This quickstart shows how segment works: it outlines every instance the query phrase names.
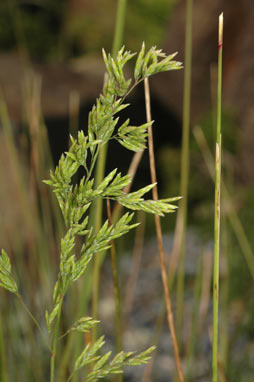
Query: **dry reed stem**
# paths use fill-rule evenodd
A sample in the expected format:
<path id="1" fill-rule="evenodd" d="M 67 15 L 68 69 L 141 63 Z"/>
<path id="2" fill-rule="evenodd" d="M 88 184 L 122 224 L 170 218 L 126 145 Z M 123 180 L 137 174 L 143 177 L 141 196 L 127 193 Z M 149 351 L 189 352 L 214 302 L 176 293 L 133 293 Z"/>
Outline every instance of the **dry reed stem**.
<path id="1" fill-rule="evenodd" d="M 220 356 L 220 354 L 218 354 L 218 367 L 221 380 L 221 382 L 227 382 L 226 374 L 225 372 L 225 368 Z"/>
<path id="2" fill-rule="evenodd" d="M 162 233 L 159 215 L 155 215 L 155 221 L 157 237 L 159 251 L 160 261 L 161 274 L 163 285 L 166 306 L 168 323 L 173 345 L 175 355 L 177 370 L 178 375 L 180 382 L 184 382 L 184 378 L 181 364 L 174 323 L 171 300 L 169 291 L 167 275 L 165 261 L 165 255 L 163 245 Z M 148 129 L 148 135 L 149 157 L 151 177 L 152 183 L 156 183 L 157 181 L 155 165 L 155 161 L 152 129 L 151 125 Z M 145 78 L 144 82 L 145 90 L 145 97 L 146 109 L 147 123 L 152 121 L 151 115 L 150 94 L 148 78 Z M 153 199 L 158 201 L 158 190 L 156 184 L 152 190 L 153 194 Z"/>

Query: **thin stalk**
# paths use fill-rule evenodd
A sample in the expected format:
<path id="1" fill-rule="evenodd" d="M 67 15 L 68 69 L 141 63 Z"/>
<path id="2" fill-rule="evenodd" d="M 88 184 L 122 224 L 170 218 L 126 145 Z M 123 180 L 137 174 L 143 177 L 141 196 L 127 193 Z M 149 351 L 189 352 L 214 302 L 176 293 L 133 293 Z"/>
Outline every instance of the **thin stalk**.
<path id="1" fill-rule="evenodd" d="M 174 282 L 176 274 L 177 260 L 177 254 L 179 246 L 177 235 L 177 227 L 174 234 L 174 243 L 173 248 L 170 255 L 170 260 L 168 266 L 168 287 L 170 292 L 171 292 Z M 160 309 L 160 313 L 157 318 L 155 326 L 155 334 L 153 338 L 152 343 L 158 348 L 159 341 L 161 336 L 164 323 L 166 310 L 165 301 L 163 302 Z M 151 376 L 156 356 L 156 352 L 153 352 L 153 356 L 147 365 L 145 369 L 143 377 L 142 382 L 148 382 L 151 380 Z"/>
<path id="2" fill-rule="evenodd" d="M 232 253 L 230 244 L 231 242 L 229 235 L 228 228 L 228 220 L 225 212 L 222 216 L 222 224 L 221 241 L 223 264 L 223 270 L 222 279 L 220 283 L 220 297 L 221 313 L 219 334 L 220 342 L 220 349 L 219 351 L 221 359 L 221 364 L 219 359 L 218 364 L 220 379 L 222 382 L 226 382 L 227 378 L 226 378 L 228 362 L 229 336 L 229 329 L 228 325 L 229 319 L 229 290 L 230 286 L 229 279 L 229 253 Z M 226 199 L 223 193 L 221 202 L 222 206 L 222 211 L 226 210 L 225 209 L 226 203 Z M 225 179 L 230 182 L 232 182 L 231 175 L 232 175 L 230 169 L 225 175 Z"/>
<path id="3" fill-rule="evenodd" d="M 100 262 L 98 254 L 95 254 L 94 258 L 93 271 L 93 280 L 92 303 L 92 314 L 94 319 L 98 319 L 98 310 L 99 288 L 100 266 Z M 95 183 L 96 185 L 100 184 L 103 178 L 105 170 L 107 150 L 107 145 L 103 145 L 101 149 L 98 159 L 98 163 L 96 169 Z M 103 204 L 103 200 L 99 197 L 96 202 L 96 207 L 94 210 L 95 232 L 98 232 L 101 226 L 102 222 Z M 97 330 L 96 326 L 92 329 L 93 337 L 93 342 L 95 342 L 97 335 Z"/>
<path id="4" fill-rule="evenodd" d="M 175 329 L 172 308 L 171 299 L 169 291 L 167 275 L 165 260 L 165 255 L 163 245 L 162 233 L 159 215 L 155 215 L 155 221 L 157 237 L 160 258 L 160 262 L 161 274 L 164 292 L 167 313 L 167 317 L 169 329 L 171 335 L 176 362 L 178 376 L 180 382 L 184 382 L 184 378 L 180 358 Z M 148 129 L 148 135 L 149 157 L 151 177 L 152 183 L 157 183 L 157 178 L 156 174 L 155 161 L 152 129 L 151 125 Z M 150 94 L 148 78 L 145 78 L 144 82 L 145 88 L 146 113 L 147 119 L 147 123 L 152 121 L 151 115 Z M 158 190 L 156 184 L 153 190 L 153 199 L 158 201 Z"/>
<path id="5" fill-rule="evenodd" d="M 237 239 L 244 256 L 249 269 L 251 275 L 254 280 L 254 254 L 242 224 L 236 211 L 229 192 L 225 184 L 222 179 L 221 184 L 224 197 L 230 207 L 228 214 L 229 221 Z M 215 181 L 214 169 L 212 165 L 214 161 L 213 157 L 201 128 L 198 126 L 196 126 L 193 131 L 194 136 L 198 144 L 203 156 L 211 178 Z"/>
<path id="6" fill-rule="evenodd" d="M 77 316 L 79 317 L 85 315 L 88 309 L 88 305 L 90 296 L 91 295 L 92 287 L 94 282 L 92 273 L 93 269 L 91 264 L 89 264 L 86 273 L 87 271 L 87 279 L 85 279 L 81 285 L 81 289 L 80 296 L 78 293 L 78 301 L 80 301 L 80 304 L 79 304 Z M 66 347 L 65 349 L 64 356 L 67 360 L 66 363 L 67 365 L 68 358 L 68 354 L 65 354 L 65 352 L 68 352 L 69 346 L 69 342 L 74 342 L 73 346 L 74 350 L 70 355 L 72 356 L 72 360 L 75 362 L 79 355 L 82 347 L 84 346 L 84 337 L 78 336 L 77 335 L 75 340 L 72 335 L 68 337 L 67 345 L 68 349 Z M 74 373 L 72 380 L 73 382 L 77 382 L 78 380 L 78 374 Z"/>
<path id="7" fill-rule="evenodd" d="M 80 101 L 80 96 L 78 92 L 74 90 L 70 93 L 69 104 L 69 131 L 72 136 L 76 139 L 78 135 L 79 125 L 79 121 Z M 71 143 L 72 142 L 69 142 L 69 146 Z"/>
<path id="8" fill-rule="evenodd" d="M 18 299 L 31 319 L 34 322 L 38 329 L 46 345 L 50 352 L 52 351 L 50 345 L 49 347 L 48 341 L 43 332 L 38 322 L 29 309 L 25 303 L 22 297 L 18 292 L 16 295 Z"/>
<path id="9" fill-rule="evenodd" d="M 127 0 L 118 0 L 118 2 L 116 20 L 115 28 L 113 45 L 112 50 L 112 56 L 115 57 L 118 51 L 122 45 L 123 43 L 123 38 L 125 22 Z"/>
<path id="10" fill-rule="evenodd" d="M 171 291 L 174 281 L 176 273 L 177 261 L 177 254 L 179 246 L 177 235 L 177 227 L 174 234 L 174 243 L 173 248 L 168 266 L 168 285 L 169 291 Z M 157 318 L 155 326 L 155 334 L 153 338 L 152 343 L 158 348 L 159 341 L 161 336 L 166 312 L 165 302 L 164 300 L 160 309 L 160 313 Z M 145 369 L 143 377 L 142 382 L 148 382 L 151 380 L 151 376 L 156 356 L 156 352 L 153 352 L 153 356 L 147 365 Z"/>
<path id="11" fill-rule="evenodd" d="M 55 382 L 55 363 L 57 346 L 59 329 L 60 320 L 61 314 L 62 304 L 63 300 L 61 300 L 60 305 L 57 316 L 52 340 L 52 347 L 50 365 L 50 382 Z"/>
<path id="12" fill-rule="evenodd" d="M 180 257 L 178 274 L 177 279 L 177 305 L 176 318 L 178 339 L 181 339 L 181 334 L 183 315 L 184 285 L 184 273 L 185 251 L 186 230 L 187 214 L 188 191 L 189 171 L 189 141 L 190 119 L 191 84 L 191 71 L 192 49 L 192 0 L 187 0 L 186 7 L 186 22 L 185 39 L 184 80 L 183 111 L 182 145 L 181 154 L 181 170 L 180 193 L 182 199 L 179 205 L 179 209 L 177 219 L 178 234 L 179 236 L 179 253 Z"/>
<path id="13" fill-rule="evenodd" d="M 137 219 L 140 223 L 136 231 L 136 235 L 133 249 L 131 269 L 130 270 L 130 275 L 126 285 L 124 304 L 124 326 L 123 331 L 125 332 L 128 328 L 130 316 L 133 306 L 138 278 L 142 257 L 144 241 L 145 219 L 145 215 L 143 211 L 139 211 L 138 214 Z"/>
<path id="14" fill-rule="evenodd" d="M 118 0 L 116 20 L 115 28 L 113 45 L 112 50 L 112 56 L 115 57 L 122 44 L 124 31 L 125 19 L 126 8 L 127 0 Z M 93 278 L 93 287 L 92 306 L 92 310 L 93 318 L 97 320 L 98 314 L 99 285 L 100 261 L 99 256 L 95 255 L 94 259 Z M 99 154 L 97 168 L 96 166 L 95 185 L 100 184 L 104 176 L 105 170 L 107 153 L 108 145 L 106 144 L 102 146 Z M 93 216 L 95 223 L 95 229 L 98 231 L 101 226 L 102 222 L 102 216 L 103 208 L 102 199 L 99 197 L 96 203 L 96 207 L 93 212 Z M 93 335 L 93 343 L 96 339 L 97 335 L 97 329 L 95 325 L 92 331 Z"/>
<path id="15" fill-rule="evenodd" d="M 214 264 L 213 287 L 213 346 L 212 369 L 212 382 L 218 382 L 218 319 L 219 297 L 219 266 L 220 244 L 220 203 L 221 181 L 221 104 L 222 82 L 222 57 L 223 35 L 223 14 L 221 14 L 219 18 L 219 28 L 218 51 L 218 83 L 217 116 L 216 152 L 216 159 L 215 194 L 215 200 L 214 223 Z"/>
<path id="16" fill-rule="evenodd" d="M 40 381 L 41 371 L 41 364 L 38 357 L 36 349 L 38 349 L 38 342 L 36 345 L 36 337 L 34 334 L 34 329 L 31 324 L 27 329 L 24 321 L 25 317 L 24 316 L 22 321 L 22 313 L 20 310 L 20 302 L 18 298 L 14 303 L 15 315 L 17 317 L 19 317 L 20 321 L 19 329 L 17 330 L 14 336 L 12 330 L 9 332 L 12 338 L 13 345 L 13 349 L 15 349 L 15 340 L 17 341 L 18 338 L 26 338 L 26 343 L 29 343 L 29 347 L 27 355 L 21 354 L 22 360 L 22 365 L 24 369 L 24 376 L 25 380 L 35 379 L 35 375 Z M 21 379 L 23 378 L 19 378 L 19 370 L 17 376 L 18 374 L 17 380 Z M 11 329 L 11 324 L 9 329 Z M 27 314 L 27 311 L 24 312 Z"/>
<path id="17" fill-rule="evenodd" d="M 118 274 L 116 256 L 115 244 L 114 241 L 111 241 L 111 250 L 110 248 L 111 254 L 112 271 L 113 279 L 114 295 L 115 301 L 115 318 L 116 330 L 117 350 L 118 352 L 122 351 L 122 345 L 121 324 L 120 302 L 119 284 L 118 279 Z M 108 198 L 107 201 L 107 211 L 109 226 L 113 225 L 112 224 L 112 218 L 111 213 L 110 202 Z M 118 376 L 118 381 L 123 381 L 121 373 L 119 377 Z"/>
<path id="18" fill-rule="evenodd" d="M 209 307 L 210 295 L 211 284 L 212 272 L 212 260 L 213 254 L 211 250 L 209 249 L 204 252 L 203 257 L 203 271 L 202 269 L 203 276 L 200 299 L 199 311 L 198 328 L 198 333 L 202 334 L 202 332 L 204 329 L 204 324 L 207 317 Z"/>
<path id="19" fill-rule="evenodd" d="M 218 355 L 218 364 L 220 379 L 221 382 L 227 382 L 225 370 L 225 368 L 221 358 L 220 353 Z"/>

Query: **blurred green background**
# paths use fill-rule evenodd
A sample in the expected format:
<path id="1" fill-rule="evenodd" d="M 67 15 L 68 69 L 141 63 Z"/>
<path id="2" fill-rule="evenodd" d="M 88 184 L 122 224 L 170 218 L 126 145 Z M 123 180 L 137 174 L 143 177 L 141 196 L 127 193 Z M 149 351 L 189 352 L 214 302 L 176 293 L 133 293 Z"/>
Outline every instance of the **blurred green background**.
<path id="1" fill-rule="evenodd" d="M 114 30 L 117 1 L 113 0 L 95 0 L 91 2 L 79 0 L 44 0 L 30 1 L 2 0 L 0 6 L 0 51 L 16 50 L 18 48 L 24 48 L 31 58 L 45 62 L 57 60 L 67 60 L 73 57 L 93 53 L 100 54 L 102 47 L 110 51 L 112 46 L 112 38 Z M 166 25 L 171 16 L 175 1 L 159 0 L 155 2 L 151 0 L 138 0 L 129 2 L 126 17 L 125 46 L 134 51 L 138 50 L 143 40 L 150 46 L 161 43 L 165 30 Z"/>

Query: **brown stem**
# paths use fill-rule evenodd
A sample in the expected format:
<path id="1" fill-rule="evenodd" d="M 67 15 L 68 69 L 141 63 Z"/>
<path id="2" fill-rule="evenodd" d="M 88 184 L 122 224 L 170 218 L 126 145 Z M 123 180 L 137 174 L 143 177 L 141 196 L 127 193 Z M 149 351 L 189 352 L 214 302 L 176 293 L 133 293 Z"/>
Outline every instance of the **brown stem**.
<path id="1" fill-rule="evenodd" d="M 167 313 L 167 317 L 169 329 L 171 335 L 176 361 L 177 371 L 180 382 L 184 382 L 184 378 L 181 364 L 174 323 L 171 300 L 168 286 L 167 273 L 166 271 L 165 256 L 163 245 L 162 233 L 159 215 L 155 215 L 155 221 L 157 237 L 160 259 L 161 275 L 162 279 Z M 157 183 L 156 171 L 155 166 L 155 161 L 152 129 L 151 125 L 148 129 L 148 135 L 149 157 L 151 177 L 152 183 Z M 144 82 L 145 88 L 145 95 L 146 109 L 147 123 L 152 121 L 151 115 L 150 95 L 148 78 L 145 78 Z M 156 184 L 153 190 L 153 199 L 158 201 L 158 190 Z"/>

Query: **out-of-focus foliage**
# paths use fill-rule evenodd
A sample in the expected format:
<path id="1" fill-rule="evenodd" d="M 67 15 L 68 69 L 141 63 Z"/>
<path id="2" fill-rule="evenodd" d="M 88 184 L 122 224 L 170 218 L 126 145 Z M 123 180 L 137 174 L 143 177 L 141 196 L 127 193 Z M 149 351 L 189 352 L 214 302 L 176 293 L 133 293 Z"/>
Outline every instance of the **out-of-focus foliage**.
<path id="1" fill-rule="evenodd" d="M 12 50 L 18 48 L 25 50 L 31 57 L 42 60 L 47 60 L 55 56 L 58 51 L 59 42 L 63 20 L 65 2 L 58 0 L 50 1 L 48 0 L 44 2 L 40 1 L 29 1 L 5 0 L 0 2 L 0 50 Z"/>
<path id="2" fill-rule="evenodd" d="M 237 122 L 236 117 L 233 111 L 228 109 L 224 109 L 222 114 L 223 132 L 223 148 L 227 153 L 236 154 L 239 148 L 239 129 L 237 129 Z M 216 122 L 216 114 L 210 111 L 203 116 L 200 121 L 199 124 L 202 128 L 210 148 L 213 150 L 216 137 L 216 128 L 215 130 Z M 196 145 L 195 140 L 192 140 L 192 149 L 199 152 L 199 150 Z"/>
<path id="3" fill-rule="evenodd" d="M 12 25 L 9 9 L 7 5 L 3 0 L 0 4 L 0 44 L 1 50 L 7 50 L 12 48 L 15 44 L 15 36 L 14 31 Z"/>
<path id="4" fill-rule="evenodd" d="M 166 27 L 172 13 L 176 0 L 138 0 L 136 1 L 130 1 L 127 14 L 126 33 L 126 41 L 129 47 L 134 50 L 137 50 L 140 45 L 140 42 L 144 40 L 148 46 L 156 44 L 162 40 L 166 31 Z"/>
<path id="5" fill-rule="evenodd" d="M 43 61 L 68 58 L 88 53 L 100 52 L 102 47 L 111 50 L 117 2 L 113 0 L 93 0 L 93 2 L 82 2 L 71 0 L 38 1 L 34 0 L 5 0 L 0 2 L 0 50 L 12 50 L 18 47 L 26 50 L 30 57 Z M 158 44 L 161 40 L 171 13 L 175 0 L 135 0 L 134 2 L 130 1 L 127 8 L 125 41 L 125 45 L 132 50 L 138 49 L 144 39 L 148 46 Z"/>
<path id="6" fill-rule="evenodd" d="M 213 203 L 214 199 L 213 182 L 210 176 L 197 143 L 193 135 L 191 137 L 191 155 L 190 166 L 191 176 L 189 180 L 189 199 L 188 203 L 189 213 L 189 222 L 198 226 L 200 230 L 206 234 L 210 232 L 213 222 Z M 239 132 L 237 129 L 237 121 L 232 111 L 228 110 L 224 110 L 222 115 L 223 133 L 223 173 L 227 180 L 228 184 L 234 182 L 236 169 L 235 156 L 238 152 L 239 148 Z M 179 194 L 180 160 L 181 156 L 181 152 L 179 148 L 166 145 L 160 149 L 158 159 L 159 169 L 162 179 L 163 194 Z M 213 154 L 216 134 L 214 126 L 214 119 L 216 116 L 211 111 L 201 118 L 199 125 L 204 135 L 209 148 Z"/>

